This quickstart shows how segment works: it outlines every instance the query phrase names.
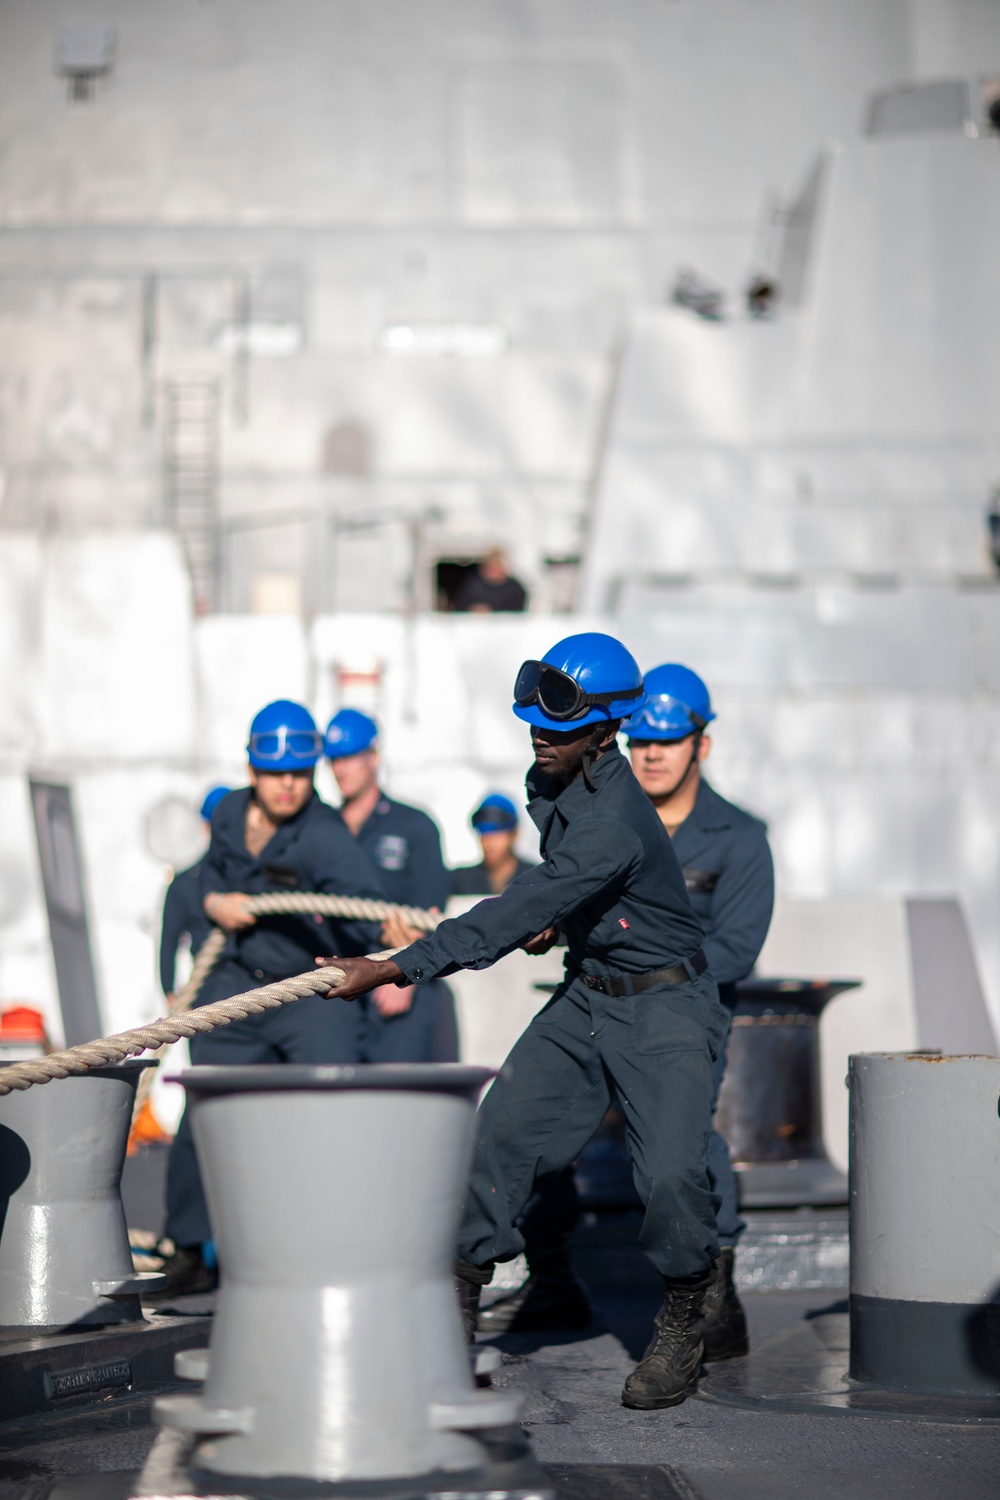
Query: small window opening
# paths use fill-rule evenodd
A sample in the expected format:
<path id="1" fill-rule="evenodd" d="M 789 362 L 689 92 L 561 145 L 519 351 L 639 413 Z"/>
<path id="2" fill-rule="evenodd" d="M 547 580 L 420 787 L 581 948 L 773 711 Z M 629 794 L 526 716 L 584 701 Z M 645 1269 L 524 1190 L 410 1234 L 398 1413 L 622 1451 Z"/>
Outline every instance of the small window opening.
<path id="1" fill-rule="evenodd" d="M 434 570 L 434 584 L 435 609 L 440 612 L 453 612 L 466 580 L 476 571 L 480 558 L 470 559 L 441 558 L 436 562 Z"/>

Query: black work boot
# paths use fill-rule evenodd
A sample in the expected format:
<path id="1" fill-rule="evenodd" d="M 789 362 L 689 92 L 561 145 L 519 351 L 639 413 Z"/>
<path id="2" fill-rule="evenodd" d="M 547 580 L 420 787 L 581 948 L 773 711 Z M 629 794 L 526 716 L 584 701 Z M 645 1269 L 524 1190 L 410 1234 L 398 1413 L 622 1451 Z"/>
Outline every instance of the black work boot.
<path id="1" fill-rule="evenodd" d="M 622 1404 L 631 1408 L 646 1410 L 662 1409 L 681 1403 L 697 1377 L 702 1360 L 703 1349 L 701 1326 L 705 1295 L 715 1270 L 714 1264 L 708 1272 L 696 1279 L 672 1280 L 665 1278 L 665 1296 L 663 1304 L 655 1319 L 653 1336 L 642 1360 L 626 1381 L 622 1395 Z"/>
<path id="2" fill-rule="evenodd" d="M 218 1285 L 218 1274 L 216 1270 L 206 1266 L 200 1245 L 188 1246 L 177 1246 L 163 1261 L 163 1271 L 167 1279 L 164 1287 L 150 1296 L 149 1300 L 160 1300 L 190 1295 L 204 1294 L 215 1290 Z"/>
<path id="3" fill-rule="evenodd" d="M 474 1342 L 479 1322 L 479 1304 L 482 1287 L 491 1281 L 494 1269 L 493 1264 L 481 1268 L 465 1262 L 456 1262 L 454 1269 L 454 1280 L 463 1326 L 467 1340 L 470 1344 Z"/>
<path id="4" fill-rule="evenodd" d="M 528 1278 L 521 1287 L 494 1301 L 480 1312 L 479 1329 L 490 1334 L 541 1330 L 583 1330 L 591 1324 L 592 1312 L 588 1291 L 574 1273 L 568 1247 L 560 1247 L 531 1257 Z"/>
<path id="5" fill-rule="evenodd" d="M 746 1315 L 734 1285 L 734 1248 L 727 1246 L 722 1248 L 719 1261 L 715 1265 L 713 1277 L 705 1296 L 701 1333 L 704 1345 L 703 1361 L 709 1362 L 744 1356 L 750 1351 Z"/>
<path id="6" fill-rule="evenodd" d="M 521 1287 L 483 1308 L 479 1315 L 479 1330 L 491 1334 L 540 1330 L 565 1331 L 586 1329 L 591 1324 L 592 1312 L 589 1297 L 585 1287 L 572 1273 L 566 1278 L 553 1279 L 540 1273 L 530 1275 Z"/>

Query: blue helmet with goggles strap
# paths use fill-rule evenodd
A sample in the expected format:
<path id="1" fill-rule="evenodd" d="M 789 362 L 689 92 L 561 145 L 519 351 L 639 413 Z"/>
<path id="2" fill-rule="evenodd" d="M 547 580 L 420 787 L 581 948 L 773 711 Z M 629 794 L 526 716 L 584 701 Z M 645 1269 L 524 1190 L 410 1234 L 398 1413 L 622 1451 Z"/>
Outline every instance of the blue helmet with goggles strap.
<path id="1" fill-rule="evenodd" d="M 324 742 L 324 751 L 327 759 L 334 760 L 354 755 L 370 749 L 378 736 L 378 727 L 375 721 L 361 711 L 351 708 L 342 708 L 330 721 L 327 727 Z"/>
<path id="2" fill-rule="evenodd" d="M 322 752 L 323 740 L 311 714 L 303 705 L 287 700 L 278 700 L 265 706 L 254 718 L 251 725 L 247 749 L 250 766 L 261 771 L 277 772 L 306 770 L 314 767 Z"/>
<path id="3" fill-rule="evenodd" d="M 692 670 L 680 664 L 665 664 L 652 669 L 645 677 L 646 703 L 623 726 L 623 732 L 632 740 L 674 742 L 684 739 L 693 733 L 701 733 L 716 716 L 712 708 L 708 688 L 702 679 Z"/>
<path id="4" fill-rule="evenodd" d="M 538 661 L 528 660 L 522 665 L 515 684 L 513 713 L 533 726 L 562 732 L 630 717 L 645 701 L 642 675 L 633 656 L 618 640 L 603 633 L 583 633 L 561 640 Z"/>

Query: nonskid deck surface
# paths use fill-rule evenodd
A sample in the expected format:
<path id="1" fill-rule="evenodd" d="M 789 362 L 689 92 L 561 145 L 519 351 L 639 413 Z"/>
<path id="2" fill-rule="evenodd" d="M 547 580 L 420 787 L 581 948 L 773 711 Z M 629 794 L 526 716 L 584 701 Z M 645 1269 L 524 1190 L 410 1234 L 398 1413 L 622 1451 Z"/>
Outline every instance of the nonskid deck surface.
<path id="1" fill-rule="evenodd" d="M 791 1411 L 727 1405 L 696 1398 L 659 1414 L 628 1411 L 618 1403 L 623 1380 L 646 1342 L 656 1299 L 597 1291 L 595 1325 L 584 1333 L 558 1336 L 520 1335 L 496 1339 L 505 1360 L 493 1382 L 526 1392 L 525 1423 L 535 1456 L 560 1500 L 841 1500 L 995 1500 L 1000 1463 L 1000 1426 L 936 1423 L 899 1414 L 840 1418 L 823 1411 Z M 0 1500 L 123 1500 L 156 1435 L 149 1419 L 149 1397 L 121 1392 L 58 1413 L 0 1428 Z M 746 1298 L 755 1350 L 765 1352 L 824 1316 L 836 1318 L 842 1294 L 820 1291 L 749 1293 Z M 729 1380 L 739 1368 L 735 1362 L 714 1369 Z"/>
<path id="2" fill-rule="evenodd" d="M 741 1252 L 745 1279 L 772 1289 L 745 1292 L 754 1352 L 750 1359 L 708 1367 L 701 1380 L 706 1397 L 660 1413 L 629 1412 L 620 1405 L 621 1384 L 645 1347 L 659 1295 L 659 1279 L 637 1245 L 639 1216 L 629 1213 L 586 1215 L 577 1232 L 575 1258 L 594 1295 L 596 1320 L 584 1334 L 514 1335 L 494 1339 L 504 1361 L 492 1383 L 526 1393 L 525 1425 L 545 1489 L 562 1500 L 894 1500 L 995 1500 L 1000 1462 L 1000 1426 L 927 1422 L 918 1412 L 838 1418 L 823 1401 L 787 1401 L 789 1389 L 838 1378 L 846 1280 L 844 1215 L 827 1211 L 778 1216 L 754 1214 Z M 148 1414 L 153 1390 L 110 1386 L 50 1401 L 47 1413 L 0 1426 L 0 1500 L 126 1500 L 156 1436 Z M 152 1325 L 198 1328 L 204 1343 L 214 1297 L 200 1296 L 160 1305 Z M 399 1487 L 381 1492 L 390 1500 L 409 1500 L 429 1492 Z M 188 1383 L 155 1389 L 192 1390 Z"/>

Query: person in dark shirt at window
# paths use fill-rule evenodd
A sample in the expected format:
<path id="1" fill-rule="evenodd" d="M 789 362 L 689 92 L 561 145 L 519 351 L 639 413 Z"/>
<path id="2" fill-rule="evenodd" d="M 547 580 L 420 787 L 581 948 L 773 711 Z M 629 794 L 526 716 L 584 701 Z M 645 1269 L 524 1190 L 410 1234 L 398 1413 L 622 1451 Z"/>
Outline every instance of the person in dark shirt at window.
<path id="1" fill-rule="evenodd" d="M 455 896 L 476 895 L 488 896 L 501 894 L 516 876 L 533 867 L 514 852 L 519 822 L 515 804 L 501 792 L 487 795 L 473 813 L 470 820 L 482 847 L 483 859 L 480 864 L 457 868 L 451 872 L 451 894 Z"/>
<path id="2" fill-rule="evenodd" d="M 489 613 L 494 612 L 523 612 L 527 606 L 527 594 L 522 584 L 508 573 L 506 556 L 500 548 L 493 548 L 482 560 L 475 571 L 470 573 L 458 592 L 454 605 L 455 612 Z"/>

